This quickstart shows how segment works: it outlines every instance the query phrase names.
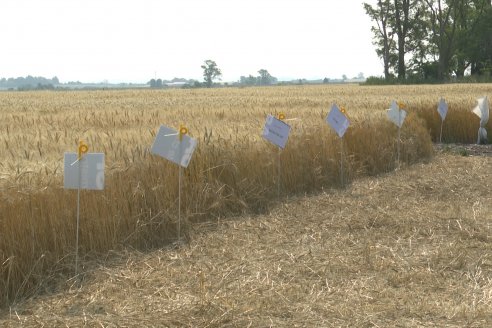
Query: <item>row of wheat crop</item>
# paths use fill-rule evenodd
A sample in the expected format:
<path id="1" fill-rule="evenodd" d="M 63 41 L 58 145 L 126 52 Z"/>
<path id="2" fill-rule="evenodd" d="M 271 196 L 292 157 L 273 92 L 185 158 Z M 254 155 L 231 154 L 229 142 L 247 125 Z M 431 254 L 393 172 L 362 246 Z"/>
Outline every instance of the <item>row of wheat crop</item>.
<path id="1" fill-rule="evenodd" d="M 91 144 L 91 149 L 105 153 L 109 167 L 124 167 L 142 157 L 155 135 L 156 127 L 162 123 L 172 126 L 186 123 L 195 137 L 209 136 L 227 138 L 240 138 L 247 134 L 250 138 L 259 137 L 265 115 L 281 111 L 286 112 L 288 116 L 301 118 L 294 128 L 303 128 L 321 124 L 331 103 L 335 102 L 349 109 L 351 120 L 360 122 L 384 117 L 384 110 L 393 98 L 406 102 L 408 111 L 413 111 L 426 120 L 434 140 L 438 139 L 440 128 L 440 119 L 435 109 L 440 96 L 445 97 L 450 105 L 450 113 L 444 126 L 444 142 L 475 142 L 478 128 L 478 119 L 470 111 L 477 97 L 491 92 L 490 85 L 450 85 L 446 86 L 401 86 L 383 87 L 335 86 L 258 88 L 244 89 L 148 91 L 143 90 L 67 92 L 0 93 L 0 185 L 34 187 L 60 182 L 55 178 L 60 175 L 63 152 L 75 149 L 79 138 Z"/>
<path id="2" fill-rule="evenodd" d="M 415 113 L 420 117 L 425 120 L 427 126 L 430 134 L 434 142 L 440 142 L 441 125 L 442 123 L 442 137 L 441 142 L 446 143 L 476 143 L 477 141 L 480 118 L 470 111 L 477 104 L 470 102 L 456 102 L 449 105 L 448 114 L 444 122 L 441 121 L 441 117 L 436 113 L 437 104 L 429 104 L 416 108 Z M 488 131 L 492 132 L 492 120 L 489 120 L 486 127 Z"/>
<path id="3" fill-rule="evenodd" d="M 127 246 L 143 248 L 158 246 L 174 239 L 177 208 L 177 168 L 163 160 L 150 155 L 148 151 L 160 123 L 176 126 L 183 122 L 188 124 L 192 135 L 200 141 L 189 168 L 185 170 L 183 200 L 184 217 L 190 221 L 239 213 L 260 211 L 276 198 L 276 149 L 260 138 L 265 114 L 283 111 L 300 120 L 292 121 L 293 132 L 286 148 L 282 153 L 282 195 L 288 195 L 318 190 L 339 184 L 339 140 L 323 121 L 330 104 L 336 102 L 347 107 L 353 124 L 344 138 L 346 150 L 345 165 L 348 178 L 388 171 L 394 168 L 396 128 L 384 118 L 384 109 L 392 98 L 403 99 L 412 109 L 412 91 L 401 90 L 401 97 L 395 92 L 399 89 L 347 87 L 314 87 L 208 90 L 10 93 L 0 94 L 1 136 L 12 151 L 1 150 L 0 245 L 0 292 L 2 304 L 30 294 L 45 286 L 49 278 L 73 273 L 75 224 L 75 192 L 62 190 L 61 167 L 63 152 L 73 150 L 79 138 L 85 139 L 94 151 L 104 151 L 107 158 L 106 190 L 99 192 L 82 192 L 80 253 L 86 258 Z M 402 130 L 402 160 L 411 163 L 430 156 L 432 149 L 428 129 L 412 110 Z M 22 158 L 21 148 L 30 153 L 29 158 Z"/>

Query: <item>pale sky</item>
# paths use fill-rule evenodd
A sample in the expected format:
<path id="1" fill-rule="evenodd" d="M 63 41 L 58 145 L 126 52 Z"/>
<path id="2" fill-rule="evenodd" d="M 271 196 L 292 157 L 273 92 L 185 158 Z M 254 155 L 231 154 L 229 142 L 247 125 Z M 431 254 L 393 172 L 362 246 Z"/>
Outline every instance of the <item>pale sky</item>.
<path id="1" fill-rule="evenodd" d="M 362 1 L 355 0 L 0 0 L 0 77 L 41 76 L 49 78 L 56 76 L 62 81 L 100 82 L 106 80 L 113 83 L 122 82 L 144 83 L 154 77 L 166 79 L 181 77 L 202 80 L 201 66 L 206 59 L 214 60 L 223 73 L 222 81 L 237 81 L 241 75 L 258 75 L 258 70 L 267 69 L 270 74 L 280 79 L 340 77 L 344 74 L 351 78 L 362 71 L 366 76 L 382 74 L 382 65 L 375 53 L 370 30 L 371 22 L 363 10 Z"/>

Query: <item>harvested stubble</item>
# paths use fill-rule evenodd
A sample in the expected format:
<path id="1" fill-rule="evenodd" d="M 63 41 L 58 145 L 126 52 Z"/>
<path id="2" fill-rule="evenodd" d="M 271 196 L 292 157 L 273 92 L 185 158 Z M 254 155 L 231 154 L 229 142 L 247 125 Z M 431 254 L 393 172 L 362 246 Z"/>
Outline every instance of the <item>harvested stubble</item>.
<path id="1" fill-rule="evenodd" d="M 245 212 L 260 212 L 276 199 L 276 149 L 262 140 L 260 136 L 266 113 L 287 112 L 287 116 L 301 118 L 292 122 L 294 131 L 282 156 L 282 195 L 289 195 L 328 188 L 339 185 L 340 142 L 323 121 L 330 104 L 336 102 L 347 107 L 353 125 L 344 139 L 347 148 L 345 162 L 347 178 L 351 180 L 358 176 L 389 171 L 395 167 L 395 144 L 396 128 L 383 119 L 384 109 L 393 97 L 411 103 L 410 95 L 416 97 L 415 91 L 404 88 L 363 88 L 355 86 L 315 87 L 297 87 L 203 90 L 0 93 L 0 121 L 3 141 L 8 147 L 0 150 L 2 172 L 0 214 L 0 294 L 4 303 L 29 295 L 45 287 L 46 277 L 70 274 L 73 269 L 75 222 L 75 193 L 61 189 L 61 168 L 63 152 L 73 150 L 79 138 L 88 141 L 92 151 L 106 152 L 107 166 L 106 189 L 102 192 L 82 192 L 80 252 L 86 259 L 128 246 L 143 249 L 160 246 L 172 241 L 176 235 L 177 191 L 177 167 L 148 154 L 159 123 L 177 127 L 181 123 L 188 123 L 192 135 L 199 138 L 200 144 L 185 175 L 183 210 L 187 221 L 195 221 Z M 421 120 L 411 112 L 402 132 L 402 159 L 409 164 L 428 157 L 433 153 L 430 138 Z"/>

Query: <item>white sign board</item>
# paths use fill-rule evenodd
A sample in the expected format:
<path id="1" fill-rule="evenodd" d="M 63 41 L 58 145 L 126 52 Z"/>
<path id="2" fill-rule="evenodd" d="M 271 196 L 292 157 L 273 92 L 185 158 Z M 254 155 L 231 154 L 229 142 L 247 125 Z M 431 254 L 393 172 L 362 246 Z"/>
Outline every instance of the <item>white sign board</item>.
<path id="1" fill-rule="evenodd" d="M 401 128 L 405 119 L 407 114 L 405 110 L 399 108 L 398 103 L 397 105 L 396 101 L 392 101 L 390 108 L 390 109 L 387 110 L 388 118 L 396 125 L 400 128 Z"/>
<path id="2" fill-rule="evenodd" d="M 474 113 L 479 117 L 481 121 L 480 122 L 481 127 L 484 128 L 486 125 L 489 119 L 489 109 L 488 98 L 484 97 L 482 98 L 477 99 L 478 103 L 478 104 L 473 110 Z"/>
<path id="3" fill-rule="evenodd" d="M 326 121 L 336 132 L 341 139 L 350 125 L 350 123 L 348 119 L 340 110 L 336 104 L 333 104 L 331 110 L 326 119 Z"/>
<path id="4" fill-rule="evenodd" d="M 282 121 L 271 115 L 268 115 L 266 121 L 263 132 L 262 136 L 267 140 L 273 144 L 283 149 L 285 148 L 290 132 L 291 128 L 289 125 Z"/>
<path id="5" fill-rule="evenodd" d="M 441 117 L 442 121 L 444 121 L 446 117 L 448 110 L 448 105 L 444 99 L 442 97 L 439 102 L 438 108 L 437 110 L 439 114 Z"/>
<path id="6" fill-rule="evenodd" d="M 487 143 L 487 131 L 485 128 L 488 122 L 489 118 L 489 107 L 488 98 L 485 97 L 477 99 L 478 103 L 478 104 L 473 110 L 473 111 L 480 119 L 480 127 L 478 133 L 478 139 L 477 144 Z"/>
<path id="7" fill-rule="evenodd" d="M 188 167 L 190 161 L 197 144 L 197 140 L 187 135 L 183 135 L 181 142 L 178 131 L 165 126 L 161 126 L 156 137 L 151 149 L 151 153 L 158 155 L 172 162 L 185 168 Z"/>
<path id="8" fill-rule="evenodd" d="M 64 189 L 75 189 L 100 190 L 104 190 L 104 153 L 87 153 L 78 161 L 78 153 L 64 153 Z M 79 167 L 80 169 L 80 182 L 79 179 Z"/>

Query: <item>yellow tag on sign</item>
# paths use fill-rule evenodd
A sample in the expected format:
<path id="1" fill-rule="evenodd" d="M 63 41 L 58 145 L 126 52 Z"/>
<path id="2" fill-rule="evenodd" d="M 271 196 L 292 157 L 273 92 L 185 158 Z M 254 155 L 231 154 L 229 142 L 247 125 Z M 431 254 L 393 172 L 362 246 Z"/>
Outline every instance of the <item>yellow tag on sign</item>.
<path id="1" fill-rule="evenodd" d="M 78 158 L 79 160 L 83 157 L 81 156 L 85 154 L 88 152 L 88 145 L 83 142 L 84 141 L 79 141 L 78 152 Z"/>
<path id="2" fill-rule="evenodd" d="M 285 113 L 281 112 L 278 114 L 278 119 L 281 120 L 285 120 L 286 116 Z"/>
<path id="3" fill-rule="evenodd" d="M 346 114 L 346 110 L 345 107 L 341 106 L 340 108 L 340 112 L 344 114 L 345 115 Z"/>
<path id="4" fill-rule="evenodd" d="M 406 107 L 405 103 L 401 102 L 398 102 L 398 105 L 399 109 L 405 109 Z"/>
<path id="5" fill-rule="evenodd" d="M 184 125 L 180 125 L 179 132 L 179 140 L 182 141 L 183 136 L 187 134 L 188 134 L 188 130 Z"/>

